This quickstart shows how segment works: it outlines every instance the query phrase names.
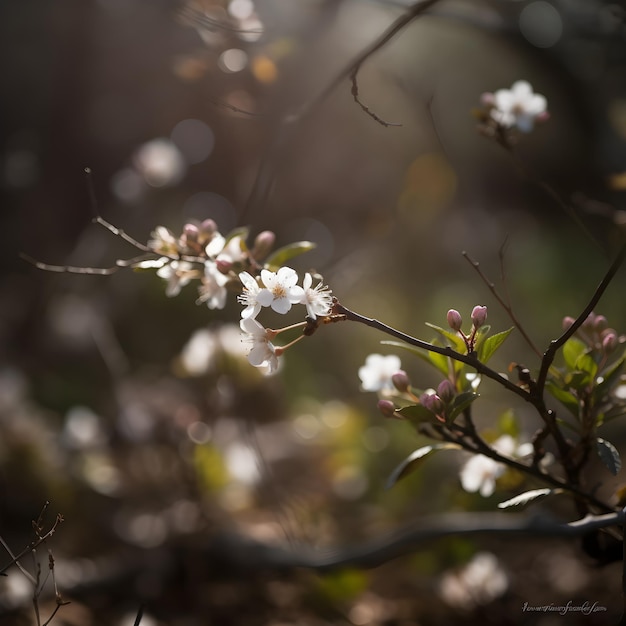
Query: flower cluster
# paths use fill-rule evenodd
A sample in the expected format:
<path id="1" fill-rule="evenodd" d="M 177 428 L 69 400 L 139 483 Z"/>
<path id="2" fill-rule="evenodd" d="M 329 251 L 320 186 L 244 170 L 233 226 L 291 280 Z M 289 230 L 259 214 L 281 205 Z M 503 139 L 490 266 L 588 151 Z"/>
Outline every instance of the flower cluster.
<path id="1" fill-rule="evenodd" d="M 463 321 L 460 313 L 454 309 L 450 309 L 447 314 L 447 321 L 450 328 L 461 336 L 465 344 L 468 353 L 474 352 L 478 338 L 478 332 L 480 328 L 484 326 L 487 318 L 487 306 L 478 305 L 473 308 L 471 314 L 472 328 L 468 336 L 462 330 Z"/>
<path id="2" fill-rule="evenodd" d="M 619 345 L 626 343 L 626 336 L 620 336 L 615 329 L 609 327 L 606 317 L 592 312 L 590 313 L 576 333 L 577 337 L 585 344 L 589 351 L 599 356 L 607 356 L 616 350 Z M 563 329 L 566 330 L 570 328 L 575 321 L 573 317 L 566 316 L 563 320 Z"/>
<path id="3" fill-rule="evenodd" d="M 295 304 L 305 305 L 308 318 L 313 321 L 329 314 L 332 304 L 331 291 L 320 282 L 313 288 L 313 276 L 309 273 L 305 274 L 302 286 L 297 285 L 299 278 L 295 270 L 288 267 L 280 267 L 276 272 L 263 268 L 257 278 L 245 271 L 238 274 L 243 287 L 242 293 L 238 296 L 238 300 L 244 307 L 241 313 L 241 328 L 245 335 L 245 339 L 252 345 L 247 359 L 254 367 L 267 367 L 270 373 L 276 371 L 278 364 L 278 357 L 289 347 L 302 338 L 303 334 L 290 344 L 282 346 L 275 346 L 272 341 L 279 333 L 297 327 L 302 327 L 305 323 L 292 325 L 278 330 L 266 329 L 255 319 L 263 307 L 268 307 L 280 314 L 287 314 Z"/>
<path id="4" fill-rule="evenodd" d="M 543 122 L 549 119 L 549 113 L 547 109 L 547 100 L 543 95 L 535 93 L 529 82 L 520 79 L 514 83 L 510 89 L 500 89 L 493 93 L 483 93 L 481 101 L 485 108 L 477 113 L 483 130 L 486 134 L 492 134 L 497 131 L 506 131 L 514 128 L 524 133 L 528 133 L 533 130 L 535 122 Z"/>

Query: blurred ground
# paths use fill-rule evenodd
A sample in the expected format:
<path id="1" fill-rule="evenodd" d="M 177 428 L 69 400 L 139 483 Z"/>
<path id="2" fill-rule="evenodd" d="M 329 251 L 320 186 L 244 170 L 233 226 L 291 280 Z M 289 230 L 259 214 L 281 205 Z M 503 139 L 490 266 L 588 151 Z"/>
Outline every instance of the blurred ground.
<path id="1" fill-rule="evenodd" d="M 620 237 L 612 218 L 624 205 L 626 116 L 624 12 L 618 4 L 598 2 L 441 2 L 363 65 L 359 74 L 360 97 L 379 117 L 403 126 L 383 127 L 356 107 L 347 79 L 296 124 L 284 122 L 313 102 L 343 68 L 399 15 L 403 7 L 393 2 L 246 0 L 189 3 L 104 0 L 77 3 L 29 1 L 0 4 L 4 112 L 0 132 L 2 267 L 0 288 L 0 535 L 16 553 L 32 539 L 31 522 L 49 500 L 44 526 L 49 529 L 57 512 L 65 517 L 53 539 L 36 551 L 47 571 L 47 547 L 52 548 L 60 592 L 73 603 L 60 609 L 52 624 L 132 624 L 142 603 L 147 604 L 141 626 L 213 624 L 498 624 L 614 624 L 621 606 L 619 566 L 595 567 L 573 543 L 453 539 L 367 572 L 349 571 L 323 576 L 304 571 L 282 572 L 234 563 L 214 539 L 226 530 L 284 545 L 327 547 L 362 541 L 426 514 L 459 510 L 493 510 L 500 497 L 486 499 L 461 492 L 458 480 L 459 456 L 437 458 L 392 490 L 383 489 L 388 474 L 405 455 L 425 443 L 404 424 L 384 422 L 371 395 L 360 393 L 356 371 L 370 352 L 383 351 L 373 330 L 336 325 L 289 352 L 281 374 L 265 380 L 240 355 L 235 302 L 218 312 L 195 305 L 191 290 L 167 300 L 160 278 L 123 271 L 108 277 L 44 273 L 18 258 L 21 252 L 53 264 L 106 267 L 136 251 L 92 222 L 94 196 L 101 216 L 143 242 L 158 223 L 179 231 L 186 220 L 213 217 L 224 233 L 239 225 L 276 231 L 279 244 L 307 238 L 319 243 L 315 251 L 297 261 L 299 271 L 315 267 L 347 306 L 427 339 L 424 321 L 443 325 L 446 310 L 487 303 L 492 327 L 506 329 L 509 323 L 459 252 L 466 249 L 494 280 L 499 278 L 498 252 L 506 239 L 507 283 L 518 315 L 542 347 L 559 332 L 562 316 L 579 312 L 597 284 Z M 485 92 L 509 86 L 522 77 L 548 98 L 552 118 L 518 143 L 521 168 L 502 150 L 479 135 L 470 113 Z M 447 573 L 483 550 L 496 554 L 508 580 L 507 591 L 491 599 L 446 600 L 440 589 Z M 32 624 L 31 588 L 15 567 L 0 586 L 3 624 Z M 563 617 L 524 614 L 521 605 L 567 604 L 599 603 L 607 612 Z M 600 311 L 622 332 L 626 329 L 621 271 Z M 481 427 L 492 427 L 506 399 L 486 387 Z M 592 236 L 582 231 L 537 181 L 547 181 L 581 216 Z M 512 337 L 499 366 L 533 360 L 519 337 Z M 404 366 L 424 388 L 438 384 L 432 373 L 403 355 Z M 535 426 L 525 407 L 514 406 L 528 436 Z M 565 500 L 552 510 L 565 520 L 576 516 Z M 189 17 L 189 9 L 208 11 L 203 23 Z M 624 443 L 622 428 L 615 425 L 610 440 Z M 42 622 L 53 610 L 42 593 Z"/>

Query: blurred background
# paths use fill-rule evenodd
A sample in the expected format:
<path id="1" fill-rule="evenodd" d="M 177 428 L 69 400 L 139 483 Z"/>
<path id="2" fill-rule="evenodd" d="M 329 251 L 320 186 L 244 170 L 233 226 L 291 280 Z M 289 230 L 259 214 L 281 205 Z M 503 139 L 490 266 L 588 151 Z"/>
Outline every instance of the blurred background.
<path id="1" fill-rule="evenodd" d="M 312 239 L 318 248 L 294 262 L 299 272 L 315 268 L 346 306 L 429 341 L 428 321 L 443 326 L 449 307 L 467 316 L 475 304 L 487 304 L 492 328 L 504 331 L 511 323 L 460 252 L 467 251 L 493 281 L 500 281 L 499 252 L 505 243 L 506 286 L 517 314 L 539 347 L 558 335 L 564 315 L 577 315 L 592 294 L 619 242 L 626 181 L 626 25 L 623 5 L 598 0 L 440 1 L 363 64 L 358 75 L 359 96 L 380 119 L 400 125 L 384 127 L 357 107 L 347 79 L 325 92 L 343 70 L 405 10 L 404 1 L 289 0 L 96 0 L 82 1 L 0 3 L 3 87 L 0 138 L 1 237 L 0 314 L 0 537 L 15 554 L 34 540 L 32 523 L 49 500 L 42 526 L 50 529 L 58 512 L 65 518 L 52 539 L 36 550 L 45 575 L 50 547 L 60 593 L 72 603 L 59 609 L 52 624 L 133 624 L 145 603 L 141 626 L 215 624 L 398 625 L 454 623 L 527 624 L 521 605 L 597 602 L 608 610 L 600 615 L 568 616 L 568 623 L 614 624 L 621 602 L 619 563 L 597 568 L 574 542 L 452 538 L 370 571 L 348 570 L 323 576 L 304 571 L 281 572 L 245 543 L 253 539 L 293 548 L 329 548 L 366 541 L 425 515 L 462 510 L 490 510 L 522 488 L 513 478 L 490 499 L 461 491 L 458 475 L 463 456 L 444 452 L 389 491 L 384 485 L 392 469 L 411 451 L 428 442 L 403 422 L 387 421 L 376 411 L 376 396 L 360 392 L 357 370 L 370 352 L 393 353 L 371 329 L 346 324 L 325 328 L 289 352 L 279 374 L 266 379 L 244 359 L 237 325 L 240 307 L 232 299 L 222 312 L 196 305 L 192 287 L 170 300 L 160 277 L 123 270 L 108 277 L 41 272 L 20 258 L 21 252 L 49 264 L 107 268 L 138 251 L 91 220 L 96 213 L 143 243 L 158 224 L 179 233 L 185 221 L 214 218 L 223 234 L 239 226 L 276 231 L 278 245 Z M 509 87 L 522 78 L 547 98 L 551 119 L 520 139 L 514 157 L 478 132 L 473 112 L 483 93 Z M 14 567 L 0 582 L 0 609 L 6 624 L 35 624 L 32 584 Z M 538 426 L 527 409 L 484 382 L 478 418 L 480 428 L 496 433 L 498 420 L 511 408 L 526 441 Z M 598 309 L 618 331 L 626 331 L 621 270 Z M 511 361 L 536 367 L 536 359 L 515 332 L 493 366 L 504 371 Z M 406 353 L 400 356 L 416 387 L 436 387 L 438 376 Z M 56 607 L 50 581 L 39 597 L 42 624 Z M 599 493 L 608 499 L 621 480 L 598 470 Z M 566 499 L 545 506 L 566 521 L 577 516 Z M 604 433 L 618 446 L 626 440 L 619 424 Z M 482 572 L 464 576 L 468 563 L 478 563 Z M 554 624 L 554 616 L 543 615 L 533 623 Z"/>

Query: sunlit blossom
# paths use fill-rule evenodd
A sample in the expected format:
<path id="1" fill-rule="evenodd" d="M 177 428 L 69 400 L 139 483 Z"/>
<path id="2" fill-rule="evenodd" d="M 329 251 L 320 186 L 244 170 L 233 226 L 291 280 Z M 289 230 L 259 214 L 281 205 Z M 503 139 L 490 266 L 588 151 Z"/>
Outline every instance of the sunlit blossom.
<path id="1" fill-rule="evenodd" d="M 258 321 L 251 317 L 240 320 L 240 327 L 245 334 L 244 339 L 252 344 L 247 357 L 250 364 L 256 367 L 262 367 L 267 366 L 270 374 L 278 369 L 278 358 L 276 354 L 276 349 L 272 343 L 270 334 Z"/>
<path id="2" fill-rule="evenodd" d="M 261 308 L 261 304 L 258 300 L 258 296 L 261 290 L 260 286 L 255 278 L 247 272 L 240 272 L 239 277 L 243 285 L 243 292 L 237 298 L 238 302 L 246 307 L 241 312 L 242 319 L 255 318 L 258 314 Z"/>
<path id="3" fill-rule="evenodd" d="M 201 284 L 198 289 L 199 293 L 198 302 L 206 302 L 209 309 L 223 309 L 226 303 L 227 297 L 227 290 L 225 286 L 229 279 L 217 269 L 215 262 L 209 260 L 204 263 L 204 274 Z"/>
<path id="4" fill-rule="evenodd" d="M 304 294 L 300 303 L 306 306 L 308 317 L 315 320 L 317 316 L 323 316 L 328 315 L 332 304 L 332 295 L 330 290 L 321 282 L 316 286 L 312 288 L 312 283 L 313 279 L 311 273 L 306 273 L 303 280 L 303 286 Z"/>
<path id="5" fill-rule="evenodd" d="M 440 582 L 439 591 L 443 599 L 450 605 L 467 610 L 471 610 L 477 606 L 488 604 L 506 592 L 509 585 L 509 578 L 500 565 L 494 554 L 482 552 L 475 555 L 470 562 L 460 569 L 445 573 Z"/>
<path id="6" fill-rule="evenodd" d="M 208 257 L 213 259 L 219 255 L 223 251 L 226 241 L 224 237 L 218 232 L 213 234 L 211 239 L 205 248 L 205 252 Z"/>
<path id="7" fill-rule="evenodd" d="M 533 130 L 535 121 L 547 119 L 548 115 L 546 98 L 540 94 L 534 93 L 531 85 L 526 81 L 521 80 L 514 83 L 511 89 L 501 89 L 492 94 L 487 94 L 483 99 L 494 107 L 490 111 L 491 117 L 499 124 L 508 128 L 516 127 L 521 131 L 527 133 Z"/>
<path id="8" fill-rule="evenodd" d="M 148 247 L 156 253 L 164 255 L 176 255 L 178 252 L 178 244 L 177 239 L 170 230 L 163 226 L 157 226 L 152 233 L 148 242 Z"/>
<path id="9" fill-rule="evenodd" d="M 486 456 L 478 454 L 473 456 L 465 463 L 460 472 L 461 483 L 464 490 L 470 493 L 479 492 L 482 497 L 489 497 L 494 493 L 497 479 L 503 474 L 506 469 L 504 465 Z M 516 449 L 516 441 L 509 435 L 503 435 L 492 444 L 492 447 L 495 451 L 504 456 L 512 456 Z"/>
<path id="10" fill-rule="evenodd" d="M 365 364 L 359 368 L 358 374 L 361 381 L 363 390 L 376 392 L 385 390 L 394 391 L 394 386 L 392 376 L 401 369 L 401 363 L 400 358 L 396 355 L 389 355 L 385 356 L 378 354 L 370 354 L 366 359 Z"/>
<path id="11" fill-rule="evenodd" d="M 265 269 L 261 271 L 261 278 L 265 288 L 261 289 L 257 297 L 257 302 L 265 307 L 269 306 L 278 313 L 285 314 L 291 309 L 292 305 L 300 302 L 304 295 L 304 289 L 296 284 L 298 280 L 298 276 L 294 269 L 287 267 L 281 267 L 276 273 Z"/>
<path id="12" fill-rule="evenodd" d="M 190 262 L 174 260 L 157 270 L 157 275 L 167 281 L 166 294 L 169 297 L 173 297 L 179 294 L 182 287 L 189 283 L 192 279 L 198 277 L 198 272 Z"/>

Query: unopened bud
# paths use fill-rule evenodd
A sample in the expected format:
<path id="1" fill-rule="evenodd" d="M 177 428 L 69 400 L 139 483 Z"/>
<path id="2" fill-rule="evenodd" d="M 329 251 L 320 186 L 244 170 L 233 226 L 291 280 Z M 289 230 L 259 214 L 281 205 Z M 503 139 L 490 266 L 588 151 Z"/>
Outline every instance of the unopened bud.
<path id="1" fill-rule="evenodd" d="M 595 324 L 596 317 L 595 313 L 591 312 L 585 320 L 582 325 L 583 328 L 590 329 L 594 329 L 593 328 Z"/>
<path id="2" fill-rule="evenodd" d="M 188 242 L 197 240 L 199 235 L 199 228 L 194 224 L 188 223 L 184 225 L 183 234 Z"/>
<path id="3" fill-rule="evenodd" d="M 276 237 L 274 232 L 270 231 L 263 231 L 256 236 L 251 253 L 254 259 L 259 260 L 265 258 L 274 245 Z"/>
<path id="4" fill-rule="evenodd" d="M 212 219 L 208 219 L 203 221 L 200 225 L 200 231 L 205 235 L 213 235 L 218 229 L 216 222 Z"/>
<path id="5" fill-rule="evenodd" d="M 378 409 L 383 416 L 387 418 L 392 418 L 397 417 L 395 411 L 395 407 L 394 403 L 388 400 L 379 400 L 378 405 Z"/>
<path id="6" fill-rule="evenodd" d="M 437 394 L 445 404 L 447 404 L 452 401 L 456 394 L 456 391 L 454 386 L 447 378 L 438 385 L 437 390 Z"/>
<path id="7" fill-rule="evenodd" d="M 440 415 L 445 410 L 445 406 L 441 398 L 437 394 L 433 393 L 424 393 L 420 398 L 421 404 L 436 415 Z"/>
<path id="8" fill-rule="evenodd" d="M 562 325 L 563 330 L 567 330 L 575 323 L 575 319 L 571 316 L 567 316 L 563 318 Z"/>
<path id="9" fill-rule="evenodd" d="M 601 332 L 608 328 L 608 322 L 606 317 L 602 315 L 598 315 L 595 317 L 594 324 L 594 328 L 597 332 Z"/>
<path id="10" fill-rule="evenodd" d="M 231 261 L 223 259 L 217 258 L 215 262 L 217 268 L 220 273 L 224 274 L 228 274 L 234 264 Z"/>
<path id="11" fill-rule="evenodd" d="M 459 312 L 454 309 L 450 309 L 447 314 L 447 321 L 450 328 L 456 331 L 460 331 L 463 323 L 462 318 Z"/>
<path id="12" fill-rule="evenodd" d="M 398 391 L 403 393 L 409 391 L 410 384 L 410 380 L 407 374 L 404 370 L 400 370 L 392 375 L 391 379 L 395 387 Z"/>
<path id="13" fill-rule="evenodd" d="M 473 308 L 471 315 L 472 323 L 476 329 L 480 328 L 485 322 L 487 318 L 487 307 L 485 306 L 478 305 Z"/>
<path id="14" fill-rule="evenodd" d="M 618 345 L 618 335 L 614 332 L 610 332 L 605 334 L 602 340 L 602 347 L 605 352 L 608 353 L 612 352 Z"/>
<path id="15" fill-rule="evenodd" d="M 483 105 L 490 106 L 494 106 L 495 104 L 495 95 L 490 92 L 486 92 L 482 94 L 481 93 L 480 100 Z"/>

